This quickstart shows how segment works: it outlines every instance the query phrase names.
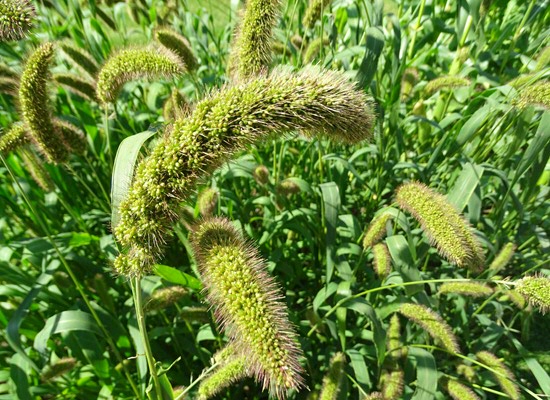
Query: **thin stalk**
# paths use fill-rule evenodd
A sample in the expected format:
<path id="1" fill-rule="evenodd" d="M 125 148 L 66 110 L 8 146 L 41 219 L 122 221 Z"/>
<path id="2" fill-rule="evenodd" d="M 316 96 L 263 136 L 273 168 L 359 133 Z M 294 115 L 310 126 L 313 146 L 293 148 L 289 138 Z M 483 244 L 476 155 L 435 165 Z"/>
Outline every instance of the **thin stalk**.
<path id="1" fill-rule="evenodd" d="M 141 277 L 137 276 L 133 281 L 132 289 L 138 326 L 140 334 L 145 350 L 145 354 L 149 369 L 149 372 L 151 376 L 155 393 L 158 400 L 162 400 L 162 388 L 157 374 L 154 357 L 153 356 L 148 337 L 147 330 L 145 323 L 145 317 L 143 309 L 143 303 L 141 287 Z"/>
<path id="2" fill-rule="evenodd" d="M 46 224 L 38 214 L 29 200 L 19 182 L 15 177 L 11 169 L 1 154 L 0 159 L 10 175 L 12 179 L 17 186 L 25 203 L 40 225 L 66 271 L 86 305 L 94 320 L 102 332 L 108 344 L 116 357 L 118 362 L 122 364 L 126 377 L 137 397 L 140 398 L 139 391 L 126 367 L 123 362 L 123 359 L 111 337 L 109 332 L 105 327 L 92 305 L 81 284 L 70 266 L 52 237 L 48 227 Z"/>
<path id="3" fill-rule="evenodd" d="M 422 0 L 420 6 L 420 8 L 417 21 L 415 26 L 414 26 L 412 35 L 410 45 L 408 52 L 408 59 L 412 61 L 412 57 L 418 31 L 421 29 L 421 20 L 424 13 L 424 11 L 426 0 Z"/>
<path id="4" fill-rule="evenodd" d="M 514 49 L 520 34 L 530 15 L 535 4 L 536 4 L 536 0 L 531 0 L 529 6 L 515 32 L 508 52 L 506 52 L 505 57 L 501 65 L 500 72 L 502 74 L 507 63 L 509 59 L 510 54 Z"/>
<path id="5" fill-rule="evenodd" d="M 189 384 L 183 392 L 174 399 L 175 400 L 182 400 L 186 395 L 189 391 L 191 389 L 195 386 L 202 380 L 210 374 L 214 369 L 218 367 L 219 363 L 214 363 L 212 366 L 202 372 L 200 376 L 195 380 Z"/>

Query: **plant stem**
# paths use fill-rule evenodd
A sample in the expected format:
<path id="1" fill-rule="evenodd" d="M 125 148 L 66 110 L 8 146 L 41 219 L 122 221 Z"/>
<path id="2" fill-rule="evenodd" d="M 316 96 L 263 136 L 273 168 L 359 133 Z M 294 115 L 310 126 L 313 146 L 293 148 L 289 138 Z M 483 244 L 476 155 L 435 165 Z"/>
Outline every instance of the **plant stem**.
<path id="1" fill-rule="evenodd" d="M 413 31 L 409 49 L 408 50 L 408 60 L 411 60 L 412 58 L 413 53 L 416 40 L 417 32 L 420 30 L 421 26 L 421 20 L 424 13 L 424 11 L 426 0 L 422 0 L 420 6 L 420 8 L 417 21 L 415 26 L 413 27 Z"/>
<path id="2" fill-rule="evenodd" d="M 139 276 L 134 278 L 132 288 L 138 326 L 140 334 L 145 350 L 145 354 L 150 373 L 153 383 L 154 391 L 158 400 L 162 400 L 162 388 L 157 373 L 155 363 L 150 344 L 145 323 L 145 317 L 143 309 L 143 304 L 141 286 L 141 277 Z"/>

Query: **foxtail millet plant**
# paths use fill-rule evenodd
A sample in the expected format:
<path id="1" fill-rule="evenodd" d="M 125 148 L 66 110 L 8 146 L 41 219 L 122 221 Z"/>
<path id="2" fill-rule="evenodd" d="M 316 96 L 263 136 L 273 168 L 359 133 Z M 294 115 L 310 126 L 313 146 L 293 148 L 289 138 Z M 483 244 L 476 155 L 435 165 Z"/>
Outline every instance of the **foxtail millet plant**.
<path id="1" fill-rule="evenodd" d="M 378 243 L 373 246 L 372 250 L 374 258 L 373 262 L 374 270 L 378 277 L 383 280 L 390 274 L 392 265 L 391 264 L 391 257 L 387 245 L 384 243 Z"/>
<path id="2" fill-rule="evenodd" d="M 21 77 L 19 87 L 19 103 L 25 126 L 31 137 L 48 161 L 55 163 L 60 163 L 67 160 L 69 153 L 61 135 L 55 127 L 52 120 L 47 90 L 47 83 L 50 76 L 49 66 L 54 54 L 54 47 L 53 43 L 48 42 L 43 44 L 37 49 L 32 54 L 28 59 Z"/>
<path id="3" fill-rule="evenodd" d="M 447 391 L 453 400 L 480 400 L 480 398 L 467 386 L 455 380 L 450 380 L 444 385 Z"/>
<path id="4" fill-rule="evenodd" d="M 198 206 L 200 213 L 203 217 L 207 217 L 212 215 L 216 208 L 218 201 L 219 193 L 217 189 L 211 188 L 207 188 L 199 193 L 198 200 Z"/>
<path id="5" fill-rule="evenodd" d="M 0 153 L 8 153 L 15 150 L 22 145 L 28 143 L 30 140 L 28 136 L 25 128 L 23 124 L 19 122 L 12 125 L 7 132 L 0 134 Z"/>
<path id="6" fill-rule="evenodd" d="M 422 305 L 411 303 L 405 303 L 400 306 L 398 311 L 407 318 L 423 328 L 428 334 L 443 346 L 448 351 L 452 353 L 460 353 L 460 349 L 458 345 L 457 340 L 450 327 L 441 317 L 438 313 Z"/>
<path id="7" fill-rule="evenodd" d="M 484 256 L 480 246 L 470 227 L 464 219 L 444 197 L 419 182 L 411 182 L 398 187 L 396 194 L 397 202 L 402 209 L 411 213 L 415 219 L 419 221 L 431 244 L 436 246 L 440 254 L 451 262 L 462 267 L 467 267 L 473 271 L 479 272 L 484 267 Z"/>
<path id="8" fill-rule="evenodd" d="M 17 91 L 18 85 L 18 80 L 13 78 L 0 76 L 0 93 L 2 94 L 6 94 L 12 96 L 17 96 L 18 90 Z"/>
<path id="9" fill-rule="evenodd" d="M 154 37 L 158 42 L 178 56 L 188 71 L 192 72 L 199 66 L 196 58 L 187 39 L 183 36 L 170 28 L 163 27 L 155 30 L 154 33 Z"/>
<path id="10" fill-rule="evenodd" d="M 526 276 L 515 282 L 515 290 L 523 296 L 532 306 L 537 307 L 544 315 L 550 308 L 550 278 L 541 275 L 536 276 Z"/>
<path id="11" fill-rule="evenodd" d="M 0 0 L 0 41 L 19 40 L 23 38 L 28 33 L 32 27 L 36 14 L 35 8 L 29 0 Z"/>
<path id="12" fill-rule="evenodd" d="M 46 192 L 50 192 L 54 190 L 55 186 L 47 170 L 45 169 L 43 160 L 37 155 L 28 147 L 28 146 L 20 148 L 18 153 L 22 160 L 28 173 L 29 173 L 38 186 L 42 188 Z"/>
<path id="13" fill-rule="evenodd" d="M 51 365 L 47 365 L 43 370 L 40 375 L 40 380 L 43 382 L 48 382 L 55 378 L 63 375 L 69 372 L 74 369 L 77 363 L 77 359 L 70 357 L 64 357 L 66 358 L 61 358 Z"/>
<path id="14" fill-rule="evenodd" d="M 519 388 L 516 383 L 516 379 L 514 375 L 506 365 L 497 357 L 493 353 L 486 351 L 481 351 L 476 354 L 476 358 L 493 371 L 490 371 L 493 376 L 501 388 L 512 400 L 520 400 L 520 393 Z"/>
<path id="15" fill-rule="evenodd" d="M 332 0 L 310 0 L 307 8 L 304 15 L 302 22 L 305 27 L 312 29 L 315 25 L 317 21 L 321 20 L 322 15 L 324 11 L 326 11 L 330 4 Z"/>
<path id="16" fill-rule="evenodd" d="M 222 364 L 217 367 L 205 379 L 201 380 L 197 393 L 199 400 L 205 400 L 214 396 L 224 389 L 230 386 L 236 382 L 248 376 L 248 372 L 246 366 L 246 355 L 237 356 L 233 354 L 220 358 L 215 355 L 213 358 L 216 363 Z"/>
<path id="17" fill-rule="evenodd" d="M 543 69 L 547 66 L 550 65 L 550 46 L 548 46 L 539 52 L 537 59 L 537 62 L 535 67 L 535 71 L 539 71 Z"/>
<path id="18" fill-rule="evenodd" d="M 95 101 L 96 96 L 95 89 L 95 84 L 86 80 L 75 74 L 65 73 L 63 74 L 55 74 L 53 77 L 54 80 L 61 85 L 66 89 L 71 92 L 87 100 L 91 101 Z"/>
<path id="19" fill-rule="evenodd" d="M 489 296 L 493 293 L 493 289 L 485 283 L 472 281 L 470 282 L 447 282 L 442 284 L 438 289 L 438 294 L 447 294 L 451 293 L 468 296 L 475 297 L 485 297 Z"/>
<path id="20" fill-rule="evenodd" d="M 152 264 L 161 254 L 171 225 L 177 216 L 178 205 L 191 194 L 198 180 L 206 177 L 236 152 L 275 133 L 279 135 L 298 130 L 307 136 L 325 135 L 337 141 L 348 143 L 358 142 L 371 136 L 375 117 L 368 96 L 354 87 L 341 73 L 309 67 L 296 74 L 285 70 L 274 71 L 270 76 L 257 78 L 219 90 L 200 102 L 189 117 L 175 121 L 153 151 L 151 155 L 138 165 L 134 180 L 127 196 L 119 205 L 120 221 L 115 228 L 116 237 L 129 252 L 115 259 L 115 268 L 119 273 L 130 276 L 147 272 Z"/>
<path id="21" fill-rule="evenodd" d="M 494 259 L 490 265 L 489 270 L 493 273 L 497 273 L 507 266 L 510 261 L 514 255 L 517 246 L 514 243 L 510 242 L 504 245 Z"/>
<path id="22" fill-rule="evenodd" d="M 363 248 L 366 249 L 373 246 L 378 242 L 386 235 L 387 227 L 387 222 L 394 217 L 388 212 L 384 212 L 373 219 L 369 225 L 363 239 Z"/>
<path id="23" fill-rule="evenodd" d="M 94 79 L 99 71 L 99 67 L 96 61 L 91 54 L 83 49 L 76 46 L 69 42 L 62 42 L 58 45 L 66 55 L 74 64 L 71 63 Z"/>
<path id="24" fill-rule="evenodd" d="M 538 106 L 542 107 L 547 110 L 550 110 L 550 81 L 544 80 L 546 81 L 540 81 L 531 85 L 525 87 L 520 90 L 519 95 L 515 103 L 519 108 L 524 108 L 530 106 Z"/>
<path id="25" fill-rule="evenodd" d="M 401 327 L 399 318 L 398 314 L 393 314 L 390 320 L 387 331 L 386 342 L 386 348 L 388 356 L 393 360 L 396 360 L 402 357 L 407 351 L 403 344 L 401 340 Z"/>
<path id="26" fill-rule="evenodd" d="M 443 89 L 448 89 L 466 86 L 470 85 L 470 81 L 468 79 L 456 76 L 443 76 L 432 80 L 428 82 L 424 88 L 424 92 L 429 95 Z"/>
<path id="27" fill-rule="evenodd" d="M 228 62 L 228 72 L 233 79 L 238 81 L 247 79 L 257 75 L 267 73 L 272 55 L 272 33 L 277 23 L 281 5 L 281 0 L 247 0 L 242 12 L 243 14 L 236 29 L 236 35 L 232 43 L 231 49 Z"/>
<path id="28" fill-rule="evenodd" d="M 191 111 L 191 106 L 180 92 L 178 89 L 173 89 L 171 94 L 165 102 L 163 108 L 163 113 L 164 121 L 167 122 L 183 118 L 188 115 Z"/>
<path id="29" fill-rule="evenodd" d="M 320 400 L 337 400 L 340 392 L 345 372 L 344 370 L 346 358 L 344 353 L 338 352 L 331 358 L 328 371 L 323 379 L 321 392 L 318 398 Z"/>
<path id="30" fill-rule="evenodd" d="M 228 335 L 237 357 L 246 357 L 246 367 L 257 380 L 262 383 L 264 389 L 269 388 L 271 394 L 279 398 L 284 398 L 288 389 L 299 389 L 304 386 L 299 358 L 303 355 L 296 341 L 296 334 L 288 319 L 287 312 L 282 293 L 273 278 L 268 274 L 266 264 L 256 249 L 244 239 L 228 219 L 212 218 L 203 221 L 195 229 L 191 238 L 208 301 L 213 307 L 215 317 L 219 325 Z"/>
<path id="31" fill-rule="evenodd" d="M 184 288 L 180 286 L 174 285 L 175 286 L 166 287 L 155 290 L 144 305 L 144 311 L 153 311 L 165 309 L 173 305 L 188 294 L 188 291 Z"/>
<path id="32" fill-rule="evenodd" d="M 254 170 L 253 175 L 254 179 L 258 184 L 262 186 L 266 185 L 269 181 L 270 174 L 268 168 L 264 165 L 258 165 Z"/>
<path id="33" fill-rule="evenodd" d="M 383 370 L 381 375 L 379 384 L 383 399 L 386 400 L 398 400 L 402 398 L 404 387 L 404 372 L 402 368 L 397 365 L 394 365 L 394 369 L 390 370 Z"/>
<path id="34" fill-rule="evenodd" d="M 62 137 L 65 145 L 72 153 L 79 154 L 84 154 L 87 148 L 87 144 L 86 135 L 79 128 L 67 121 L 56 118 L 53 121 L 54 126 L 59 133 Z"/>
<path id="35" fill-rule="evenodd" d="M 134 48 L 122 50 L 114 54 L 104 63 L 99 72 L 97 78 L 96 95 L 103 107 L 115 101 L 123 85 L 128 82 L 140 78 L 162 77 L 166 78 L 173 77 L 184 72 L 186 67 L 182 62 L 177 55 L 166 49 L 154 49 L 150 47 L 144 48 Z"/>

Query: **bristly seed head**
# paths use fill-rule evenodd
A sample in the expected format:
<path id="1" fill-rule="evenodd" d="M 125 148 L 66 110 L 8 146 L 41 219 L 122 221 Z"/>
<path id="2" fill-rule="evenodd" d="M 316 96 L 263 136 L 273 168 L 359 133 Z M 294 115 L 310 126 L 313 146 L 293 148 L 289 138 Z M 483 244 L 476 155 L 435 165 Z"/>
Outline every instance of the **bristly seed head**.
<path id="1" fill-rule="evenodd" d="M 514 243 L 510 242 L 504 245 L 496 256 L 492 263 L 490 264 L 489 268 L 493 273 L 497 273 L 507 266 L 510 261 L 514 255 L 517 246 Z"/>
<path id="2" fill-rule="evenodd" d="M 544 315 L 550 308 L 550 278 L 542 275 L 536 276 L 526 276 L 515 282 L 516 284 L 515 290 L 523 296 L 531 305 L 537 307 Z"/>
<path id="3" fill-rule="evenodd" d="M 15 150 L 22 145 L 28 143 L 30 140 L 23 124 L 21 123 L 14 123 L 7 132 L 0 135 L 0 153 L 8 153 Z"/>
<path id="4" fill-rule="evenodd" d="M 237 356 L 245 356 L 248 369 L 265 388 L 269 388 L 272 395 L 284 398 L 288 389 L 299 389 L 303 387 L 302 368 L 299 363 L 302 353 L 297 344 L 295 331 L 288 320 L 286 306 L 282 300 L 283 296 L 272 277 L 268 275 L 265 263 L 255 248 L 246 242 L 242 236 L 227 219 L 213 218 L 204 221 L 196 228 L 192 237 L 192 242 L 209 303 L 212 305 L 216 319 L 221 328 L 227 332 Z"/>
<path id="5" fill-rule="evenodd" d="M 396 198 L 400 208 L 411 213 L 415 219 L 419 221 L 431 244 L 436 246 L 440 254 L 451 262 L 463 267 L 467 267 L 473 271 L 479 272 L 484 267 L 484 257 L 483 252 L 469 225 L 450 203 L 442 196 L 419 182 L 413 182 L 403 185 L 397 189 Z"/>
<path id="6" fill-rule="evenodd" d="M 374 269 L 376 273 L 380 279 L 384 279 L 390 274 L 391 270 L 391 257 L 387 245 L 384 243 L 377 243 L 372 248 L 374 259 Z"/>
<path id="7" fill-rule="evenodd" d="M 429 95 L 430 95 L 440 90 L 445 89 L 461 87 L 470 85 L 470 81 L 468 79 L 456 76 L 443 76 L 430 81 L 427 83 L 423 91 Z"/>
<path id="8" fill-rule="evenodd" d="M 480 398 L 467 386 L 455 380 L 449 380 L 445 386 L 447 391 L 453 400 L 480 400 Z"/>
<path id="9" fill-rule="evenodd" d="M 486 351 L 481 351 L 476 354 L 476 358 L 494 371 L 490 371 L 501 388 L 512 400 L 520 400 L 520 391 L 516 383 L 516 378 L 507 366 L 497 357 L 493 353 Z"/>
<path id="10" fill-rule="evenodd" d="M 346 358 L 344 354 L 340 352 L 338 352 L 331 358 L 328 373 L 324 376 L 323 380 L 321 392 L 318 398 L 320 400 L 337 400 L 339 395 L 344 375 L 344 369 Z"/>
<path id="11" fill-rule="evenodd" d="M 187 39 L 175 31 L 166 27 L 159 28 L 154 31 L 154 36 L 157 41 L 169 50 L 178 55 L 188 71 L 194 71 L 198 65 L 196 58 Z"/>
<path id="12" fill-rule="evenodd" d="M 363 248 L 366 249 L 372 246 L 378 242 L 386 235 L 387 227 L 387 222 L 393 217 L 389 212 L 384 212 L 373 219 L 369 225 L 363 239 Z"/>
<path id="13" fill-rule="evenodd" d="M 35 8 L 29 0 L 0 0 L 0 41 L 19 40 L 23 38 L 32 27 L 36 14 Z"/>
<path id="14" fill-rule="evenodd" d="M 327 11 L 330 4 L 332 0 L 310 0 L 307 8 L 305 12 L 304 17 L 302 22 L 304 26 L 310 29 L 313 29 L 317 21 L 320 21 L 323 13 Z"/>
<path id="15" fill-rule="evenodd" d="M 480 282 L 470 281 L 472 282 L 448 282 L 444 283 L 440 286 L 438 290 L 438 294 L 446 294 L 451 293 L 475 297 L 487 297 L 493 293 L 493 289 L 489 286 L 484 283 Z"/>

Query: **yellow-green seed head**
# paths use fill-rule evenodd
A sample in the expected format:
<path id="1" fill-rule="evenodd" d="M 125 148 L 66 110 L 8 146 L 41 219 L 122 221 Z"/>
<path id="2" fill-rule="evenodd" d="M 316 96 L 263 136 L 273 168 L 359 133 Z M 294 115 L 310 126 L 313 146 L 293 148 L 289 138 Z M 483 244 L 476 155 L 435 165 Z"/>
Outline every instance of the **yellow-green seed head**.
<path id="1" fill-rule="evenodd" d="M 494 354 L 487 351 L 481 351 L 476 354 L 476 358 L 481 362 L 496 372 L 491 371 L 491 373 L 501 388 L 512 400 L 520 400 L 520 393 L 519 388 L 516 383 L 516 378 L 507 366 L 497 357 Z"/>
<path id="2" fill-rule="evenodd" d="M 505 296 L 503 300 L 507 300 L 512 302 L 518 309 L 523 310 L 526 306 L 527 304 L 524 296 L 520 294 L 517 290 L 513 289 L 506 289 L 502 291 L 505 295 Z"/>
<path id="3" fill-rule="evenodd" d="M 537 307 L 544 315 L 550 308 L 550 278 L 540 275 L 538 276 L 526 276 L 516 282 L 515 290 L 523 296 L 532 306 Z"/>
<path id="4" fill-rule="evenodd" d="M 508 82 L 507 85 L 511 86 L 518 90 L 522 89 L 523 87 L 531 85 L 538 81 L 541 77 L 541 75 L 536 73 L 530 73 L 528 74 L 522 74 Z"/>
<path id="5" fill-rule="evenodd" d="M 266 185 L 269 181 L 269 176 L 270 176 L 268 168 L 264 165 L 260 165 L 255 168 L 255 169 L 253 173 L 254 178 L 256 182 L 260 185 Z"/>
<path id="6" fill-rule="evenodd" d="M 200 193 L 198 199 L 198 204 L 200 212 L 203 217 L 207 217 L 212 215 L 217 206 L 219 194 L 217 190 L 213 188 L 207 188 Z"/>
<path id="7" fill-rule="evenodd" d="M 159 28 L 154 32 L 154 36 L 157 41 L 169 50 L 176 54 L 188 71 L 194 71 L 198 65 L 196 58 L 187 39 L 175 31 L 169 28 L 163 27 L 164 28 Z"/>
<path id="8" fill-rule="evenodd" d="M 366 249 L 369 247 L 371 247 L 382 239 L 386 235 L 387 227 L 387 223 L 393 216 L 389 213 L 382 213 L 374 218 L 369 225 L 367 230 L 363 239 L 363 248 Z"/>
<path id="9" fill-rule="evenodd" d="M 278 183 L 276 189 L 277 193 L 283 196 L 288 197 L 292 195 L 300 193 L 300 188 L 295 182 L 291 180 L 286 179 Z"/>
<path id="10" fill-rule="evenodd" d="M 92 83 L 74 74 L 54 74 L 54 80 L 65 88 L 71 92 L 76 94 L 81 97 L 88 100 L 93 101 L 95 100 L 95 85 Z"/>
<path id="11" fill-rule="evenodd" d="M 336 353 L 332 358 L 330 362 L 329 369 L 323 380 L 321 392 L 318 399 L 321 400 L 337 400 L 341 387 L 342 382 L 344 375 L 344 368 L 346 359 L 344 353 Z"/>
<path id="12" fill-rule="evenodd" d="M 0 0 L 0 41 L 21 40 L 28 32 L 32 27 L 36 14 L 35 8 L 29 0 Z"/>
<path id="13" fill-rule="evenodd" d="M 196 322 L 205 323 L 210 321 L 209 314 L 207 308 L 203 307 L 185 307 L 180 310 L 179 317 L 183 320 L 189 322 Z"/>
<path id="14" fill-rule="evenodd" d="M 398 314 L 393 314 L 390 320 L 387 331 L 386 342 L 386 349 L 389 356 L 392 360 L 395 360 L 402 357 L 406 351 L 401 340 L 401 328 Z"/>
<path id="15" fill-rule="evenodd" d="M 183 118 L 189 115 L 191 111 L 191 106 L 180 92 L 180 91 L 174 88 L 170 96 L 166 101 L 163 108 L 163 117 L 166 122 L 172 121 Z"/>
<path id="16" fill-rule="evenodd" d="M 492 272 L 497 273 L 507 266 L 514 254 L 517 246 L 511 242 L 505 244 L 490 265 L 489 268 Z"/>
<path id="17" fill-rule="evenodd" d="M 489 296 L 493 293 L 493 289 L 489 286 L 484 283 L 472 281 L 470 282 L 448 282 L 444 283 L 439 287 L 438 294 L 447 294 L 451 293 L 475 297 L 485 297 Z"/>
<path id="18" fill-rule="evenodd" d="M 524 108 L 530 106 L 539 106 L 545 108 L 546 110 L 550 110 L 550 81 L 540 81 L 536 83 L 523 88 L 519 93 L 519 97 L 515 100 L 515 104 L 520 108 Z"/>
<path id="19" fill-rule="evenodd" d="M 449 380 L 446 385 L 446 389 L 449 394 L 453 400 L 480 400 L 480 398 L 467 386 L 455 380 Z"/>
<path id="20" fill-rule="evenodd" d="M 302 354 L 297 344 L 295 332 L 288 319 L 283 297 L 273 278 L 267 272 L 265 262 L 254 247 L 247 243 L 239 232 L 226 219 L 215 218 L 203 221 L 196 229 L 192 238 L 193 247 L 197 258 L 202 279 L 204 283 L 208 301 L 214 310 L 215 317 L 222 330 L 226 331 L 238 357 L 244 356 L 250 373 L 277 398 L 284 398 L 288 389 L 299 389 L 303 386 L 302 369 L 298 360 Z"/>
<path id="21" fill-rule="evenodd" d="M 7 132 L 0 135 L 0 153 L 8 153 L 13 151 L 22 145 L 28 143 L 30 140 L 28 136 L 25 128 L 22 123 L 14 123 Z"/>
<path id="22" fill-rule="evenodd" d="M 45 169 L 43 161 L 31 150 L 28 148 L 20 148 L 19 154 L 22 160 L 24 165 L 24 169 L 28 172 L 36 183 L 46 192 L 50 192 L 54 190 L 55 186 L 47 170 Z"/>
<path id="23" fill-rule="evenodd" d="M 448 351 L 452 353 L 461 353 L 455 336 L 452 331 L 451 327 L 444 321 L 438 313 L 424 306 L 411 303 L 401 304 L 399 312 L 407 318 L 419 325 L 433 338 L 437 341 Z"/>
<path id="24" fill-rule="evenodd" d="M 373 392 L 363 397 L 363 400 L 385 400 L 381 392 Z"/>
<path id="25" fill-rule="evenodd" d="M 461 364 L 457 366 L 457 372 L 458 374 L 463 376 L 468 382 L 474 382 L 476 379 L 477 375 L 476 371 L 471 365 Z"/>
<path id="26" fill-rule="evenodd" d="M 297 49 L 301 49 L 304 43 L 304 39 L 300 35 L 296 34 L 290 38 L 290 41 L 295 48 Z"/>
<path id="27" fill-rule="evenodd" d="M 369 98 L 364 92 L 358 90 L 341 73 L 321 70 L 312 67 L 295 74 L 286 70 L 275 71 L 268 77 L 261 77 L 239 84 L 223 88 L 197 104 L 192 114 L 188 117 L 177 120 L 167 131 L 149 157 L 145 159 L 137 166 L 135 177 L 127 197 L 119 206 L 121 218 L 115 230 L 116 237 L 128 251 L 127 255 L 119 257 L 115 263 L 115 267 L 119 273 L 130 276 L 147 271 L 161 253 L 172 223 L 177 218 L 180 202 L 189 197 L 198 181 L 206 178 L 219 166 L 237 152 L 249 145 L 276 135 L 280 137 L 288 132 L 297 131 L 309 136 L 325 135 L 339 142 L 354 143 L 370 137 L 374 121 Z"/>
<path id="28" fill-rule="evenodd" d="M 206 400 L 214 396 L 222 390 L 230 386 L 234 383 L 249 375 L 246 366 L 247 359 L 245 355 L 240 356 L 234 356 L 224 360 L 220 366 L 204 379 L 201 382 L 198 389 L 198 400 Z"/>
<path id="29" fill-rule="evenodd" d="M 312 63 L 319 55 L 323 47 L 329 45 L 329 39 L 325 37 L 320 37 L 311 41 L 305 51 L 303 57 L 304 63 Z"/>
<path id="30" fill-rule="evenodd" d="M 402 209 L 411 213 L 415 219 L 419 221 L 431 244 L 437 247 L 440 254 L 449 261 L 462 267 L 467 267 L 474 271 L 480 271 L 484 264 L 484 256 L 481 247 L 468 224 L 450 203 L 441 195 L 418 182 L 412 182 L 401 186 L 397 189 L 396 200 Z"/>
<path id="31" fill-rule="evenodd" d="M 69 42 L 62 42 L 59 46 L 63 51 L 72 63 L 70 65 L 74 65 L 82 71 L 86 73 L 91 77 L 95 79 L 96 76 L 99 70 L 99 66 L 94 58 L 90 53 L 85 50 L 78 47 Z"/>
<path id="32" fill-rule="evenodd" d="M 401 99 L 405 100 L 412 96 L 412 92 L 418 80 L 419 76 L 418 72 L 416 68 L 407 68 L 404 72 L 402 77 L 401 86 Z"/>
<path id="33" fill-rule="evenodd" d="M 535 71 L 539 71 L 545 68 L 549 65 L 550 65 L 550 46 L 546 46 L 539 54 L 537 60 L 537 65 L 536 63 Z"/>
<path id="34" fill-rule="evenodd" d="M 40 375 L 40 380 L 43 382 L 48 382 L 54 379 L 67 373 L 76 367 L 77 359 L 70 357 L 66 358 L 62 358 L 53 364 L 46 366 L 43 370 Z"/>
<path id="35" fill-rule="evenodd" d="M 400 399 L 403 394 L 404 384 L 404 372 L 401 368 L 397 367 L 396 369 L 391 371 L 385 370 L 384 369 L 380 377 L 380 381 L 381 391 L 383 399 L 388 400 L 396 400 Z"/>
<path id="36" fill-rule="evenodd" d="M 0 76 L 0 93 L 5 94 L 12 96 L 17 96 L 18 90 L 18 80 L 14 79 L 15 78 Z"/>
<path id="37" fill-rule="evenodd" d="M 55 127 L 57 132 L 61 135 L 64 143 L 67 148 L 71 151 L 77 154 L 82 154 L 86 151 L 87 145 L 86 135 L 78 128 L 72 124 L 67 121 L 62 120 L 58 119 L 54 119 L 53 123 Z"/>
<path id="38" fill-rule="evenodd" d="M 109 58 L 102 67 L 99 72 L 97 79 L 96 95 L 100 102 L 104 106 L 115 101 L 124 84 L 132 80 L 140 78 L 167 78 L 175 76 L 182 73 L 185 68 L 180 59 L 173 53 L 164 49 L 142 48 L 135 48 L 120 51 Z"/>
<path id="39" fill-rule="evenodd" d="M 1 62 L 0 63 L 0 77 L 9 78 L 16 79 L 14 80 L 19 80 L 19 74 L 9 66 L 8 65 Z"/>
<path id="40" fill-rule="evenodd" d="M 322 14 L 328 10 L 331 0 L 310 0 L 307 8 L 304 15 L 303 21 L 303 25 L 311 30 L 315 26 L 316 22 L 321 20 Z"/>
<path id="41" fill-rule="evenodd" d="M 390 274 L 391 270 L 391 259 L 389 251 L 385 243 L 378 243 L 373 246 L 372 250 L 374 258 L 374 269 L 379 278 L 384 279 Z"/>
<path id="42" fill-rule="evenodd" d="M 443 76 L 430 81 L 425 85 L 424 91 L 427 95 L 431 95 L 434 93 L 443 89 L 448 89 L 466 86 L 470 85 L 470 81 L 468 79 L 456 76 Z"/>
<path id="43" fill-rule="evenodd" d="M 147 311 L 152 311 L 165 309 L 175 304 L 181 299 L 188 294 L 188 291 L 184 288 L 180 286 L 172 286 L 159 289 L 154 292 L 146 303 L 144 309 Z"/>
<path id="44" fill-rule="evenodd" d="M 243 80 L 267 72 L 272 56 L 272 32 L 277 22 L 281 4 L 279 0 L 247 0 L 232 44 L 228 62 L 228 66 L 229 74 L 236 80 Z"/>
<path id="45" fill-rule="evenodd" d="M 68 150 L 64 144 L 62 136 L 55 128 L 52 121 L 48 96 L 47 91 L 47 82 L 50 76 L 49 67 L 51 61 L 54 54 L 54 45 L 51 43 L 46 43 L 37 48 L 27 61 L 20 81 L 19 90 L 19 102 L 24 122 L 27 129 L 32 139 L 49 162 L 60 163 L 66 161 L 68 157 Z"/>

